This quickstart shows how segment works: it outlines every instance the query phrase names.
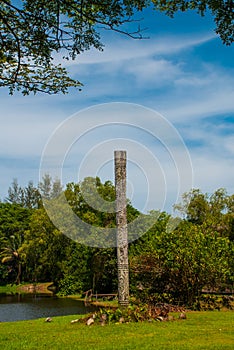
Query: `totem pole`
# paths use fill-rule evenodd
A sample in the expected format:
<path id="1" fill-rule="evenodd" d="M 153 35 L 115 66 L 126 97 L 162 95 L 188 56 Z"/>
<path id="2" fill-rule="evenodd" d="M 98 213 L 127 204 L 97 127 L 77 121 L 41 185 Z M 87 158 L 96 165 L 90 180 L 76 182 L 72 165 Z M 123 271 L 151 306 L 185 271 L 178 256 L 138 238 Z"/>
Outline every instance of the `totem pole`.
<path id="1" fill-rule="evenodd" d="M 115 179 L 116 201 L 116 214 L 117 236 L 117 252 L 118 274 L 118 301 L 120 306 L 127 306 L 129 303 L 129 277 L 128 254 L 128 237 L 127 224 L 126 201 L 126 151 L 114 151 L 115 161 Z"/>

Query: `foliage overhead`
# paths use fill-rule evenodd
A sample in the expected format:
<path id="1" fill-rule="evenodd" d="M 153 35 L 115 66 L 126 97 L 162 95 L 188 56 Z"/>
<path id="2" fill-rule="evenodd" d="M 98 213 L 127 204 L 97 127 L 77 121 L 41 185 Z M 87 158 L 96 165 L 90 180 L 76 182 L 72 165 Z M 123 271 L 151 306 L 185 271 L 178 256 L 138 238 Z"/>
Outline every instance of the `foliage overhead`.
<path id="1" fill-rule="evenodd" d="M 11 95 L 17 89 L 25 95 L 31 93 L 42 92 L 50 94 L 55 94 L 59 92 L 66 93 L 71 86 L 81 88 L 82 84 L 78 81 L 70 77 L 66 69 L 54 59 L 56 54 L 64 59 L 74 59 L 81 53 L 92 48 L 103 50 L 101 35 L 102 29 L 112 30 L 129 36 L 133 38 L 142 38 L 142 30 L 139 24 L 139 20 L 135 19 L 135 14 L 149 6 L 172 17 L 178 11 L 196 10 L 202 17 L 207 10 L 212 13 L 216 26 L 216 32 L 225 44 L 230 45 L 233 41 L 234 23 L 233 1 L 188 1 L 124 0 L 120 1 L 106 0 L 98 0 L 94 1 L 86 0 L 37 0 L 33 1 L 27 0 L 12 1 L 8 0 L 1 0 L 0 7 L 0 86 L 7 86 Z M 138 22 L 135 30 L 129 32 L 129 22 Z"/>

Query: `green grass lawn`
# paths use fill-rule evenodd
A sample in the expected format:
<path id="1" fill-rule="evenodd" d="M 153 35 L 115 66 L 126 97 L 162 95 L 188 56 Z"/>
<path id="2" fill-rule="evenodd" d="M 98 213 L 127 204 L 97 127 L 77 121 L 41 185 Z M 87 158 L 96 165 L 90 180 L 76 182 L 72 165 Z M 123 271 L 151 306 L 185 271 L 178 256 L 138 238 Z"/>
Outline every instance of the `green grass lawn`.
<path id="1" fill-rule="evenodd" d="M 90 350 L 119 349 L 126 350 L 139 349 L 143 350 L 164 349 L 173 349 L 177 350 L 182 349 L 207 349 L 205 350 L 214 349 L 220 350 L 225 349 L 234 349 L 234 312 L 230 311 L 224 312 L 213 311 L 215 312 L 188 312 L 186 320 L 179 320 L 167 322 L 117 324 L 107 325 L 103 327 L 99 325 L 93 325 L 89 327 L 84 324 L 77 323 L 71 324 L 71 320 L 77 318 L 77 316 L 54 317 L 50 323 L 44 321 L 44 319 L 6 323 L 0 323 L 0 349 L 6 350 L 11 349 L 75 349 Z"/>

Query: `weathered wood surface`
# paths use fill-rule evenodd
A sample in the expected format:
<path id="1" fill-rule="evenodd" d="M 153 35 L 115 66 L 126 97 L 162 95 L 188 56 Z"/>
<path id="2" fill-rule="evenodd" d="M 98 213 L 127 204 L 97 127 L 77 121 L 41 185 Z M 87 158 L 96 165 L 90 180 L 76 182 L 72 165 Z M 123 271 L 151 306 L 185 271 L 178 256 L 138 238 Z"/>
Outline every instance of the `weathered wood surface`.
<path id="1" fill-rule="evenodd" d="M 126 163 L 127 159 L 126 151 L 115 151 L 114 155 L 115 157 L 115 178 L 116 200 L 116 213 L 117 235 L 117 249 L 118 271 L 118 301 L 121 306 L 127 306 L 129 303 L 129 276 L 128 253 L 128 239 L 127 224 L 126 201 Z"/>

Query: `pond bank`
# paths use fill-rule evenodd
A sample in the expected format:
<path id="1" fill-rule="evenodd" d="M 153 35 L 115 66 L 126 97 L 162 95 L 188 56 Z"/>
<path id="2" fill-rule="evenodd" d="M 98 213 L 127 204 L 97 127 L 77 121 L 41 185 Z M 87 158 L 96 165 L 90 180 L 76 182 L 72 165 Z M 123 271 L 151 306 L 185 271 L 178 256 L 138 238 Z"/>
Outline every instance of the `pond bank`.
<path id="1" fill-rule="evenodd" d="M 32 293 L 44 293 L 52 295 L 54 294 L 53 290 L 48 289 L 53 287 L 53 282 L 46 282 L 46 283 L 28 284 L 19 286 L 18 289 L 19 292 Z"/>
<path id="2" fill-rule="evenodd" d="M 0 293 L 41 293 L 51 295 L 53 295 L 53 290 L 48 289 L 52 287 L 53 287 L 53 282 L 48 282 L 44 283 L 40 283 L 32 284 L 33 283 L 18 285 L 12 285 L 0 286 Z"/>

